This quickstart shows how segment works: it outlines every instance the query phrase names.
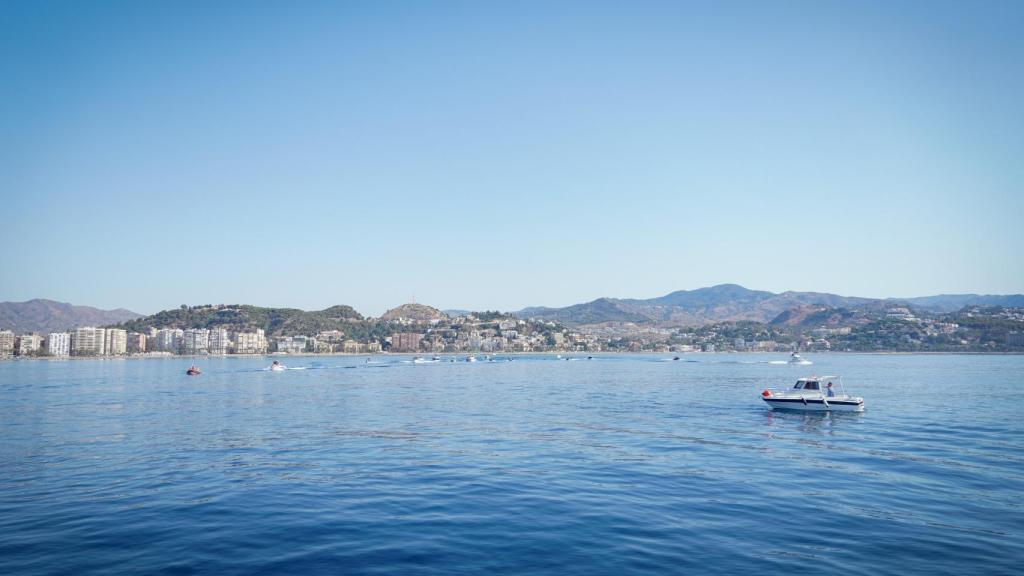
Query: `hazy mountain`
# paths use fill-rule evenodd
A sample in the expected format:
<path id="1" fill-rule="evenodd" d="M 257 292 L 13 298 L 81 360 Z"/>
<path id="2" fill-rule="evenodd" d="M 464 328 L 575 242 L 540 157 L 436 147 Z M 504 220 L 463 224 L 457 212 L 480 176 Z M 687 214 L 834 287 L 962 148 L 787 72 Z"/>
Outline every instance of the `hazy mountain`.
<path id="1" fill-rule="evenodd" d="M 856 323 L 865 314 L 903 303 L 933 313 L 953 312 L 967 306 L 1024 307 L 1024 295 L 947 294 L 932 296 L 892 299 L 877 299 L 841 296 L 827 293 L 789 291 L 781 293 L 753 290 L 734 284 L 724 284 L 693 290 L 684 290 L 649 299 L 600 298 L 590 302 L 560 308 L 530 307 L 515 313 L 518 317 L 546 319 L 569 325 L 587 325 L 607 323 L 632 323 L 653 326 L 695 326 L 723 321 L 749 320 L 780 325 L 828 325 Z M 125 309 L 105 310 L 40 299 L 24 302 L 0 302 L 0 330 L 8 329 L 17 333 L 61 331 L 80 326 L 101 326 L 125 323 L 129 328 L 220 326 L 246 328 L 261 327 L 274 334 L 313 333 L 318 330 L 341 329 L 354 330 L 353 322 L 363 322 L 363 317 L 349 306 L 338 306 L 315 312 L 247 306 L 201 307 L 169 310 L 147 317 Z M 406 304 L 384 313 L 383 321 L 404 318 L 425 321 L 445 318 L 445 312 L 420 304 Z"/>
<path id="2" fill-rule="evenodd" d="M 27 333 L 45 333 L 61 331 L 84 326 L 99 326 L 119 323 L 143 316 L 125 309 L 103 310 L 87 306 L 79 306 L 43 299 L 34 299 L 24 302 L 0 302 L 0 329 L 11 330 L 18 334 Z"/>
<path id="3" fill-rule="evenodd" d="M 579 304 L 563 308 L 527 308 L 515 314 L 519 317 L 541 318 L 571 325 L 604 323 L 605 322 L 647 322 L 651 320 L 649 316 L 632 311 L 623 301 L 609 298 L 601 298 L 588 303 Z"/>
<path id="4" fill-rule="evenodd" d="M 803 318 L 814 313 L 822 313 L 818 320 L 827 320 L 823 317 L 832 313 L 830 323 L 843 316 L 858 316 L 848 310 L 868 306 L 891 306 L 904 303 L 934 312 L 948 312 L 972 305 L 995 306 L 1024 306 L 1024 295 L 996 296 L 962 295 L 944 295 L 918 298 L 878 299 L 842 296 L 828 293 L 787 291 L 782 293 L 751 290 L 735 284 L 725 284 L 688 291 L 677 291 L 661 297 L 646 299 L 625 299 L 603 298 L 586 303 L 560 308 L 532 307 L 517 312 L 517 316 L 550 319 L 570 325 L 600 324 L 610 322 L 629 322 L 662 326 L 694 326 L 723 321 L 749 320 L 767 323 L 778 319 L 781 314 L 793 310 L 794 319 L 782 318 L 779 322 L 783 324 L 817 320 Z M 825 313 L 826 309 L 838 309 L 847 311 Z"/>
<path id="5" fill-rule="evenodd" d="M 723 284 L 688 291 L 684 290 L 676 291 L 661 297 L 643 300 L 628 299 L 623 301 L 647 305 L 678 307 L 691 310 L 704 309 L 721 305 L 725 303 L 736 304 L 751 304 L 763 301 L 775 296 L 772 292 L 752 290 L 736 284 Z"/>
<path id="6" fill-rule="evenodd" d="M 942 295 L 898 299 L 912 305 L 929 311 L 942 313 L 955 311 L 967 306 L 991 306 L 1014 307 L 1024 307 L 1024 295 L 1019 294 L 1013 295 L 988 295 L 966 294 L 944 294 Z"/>

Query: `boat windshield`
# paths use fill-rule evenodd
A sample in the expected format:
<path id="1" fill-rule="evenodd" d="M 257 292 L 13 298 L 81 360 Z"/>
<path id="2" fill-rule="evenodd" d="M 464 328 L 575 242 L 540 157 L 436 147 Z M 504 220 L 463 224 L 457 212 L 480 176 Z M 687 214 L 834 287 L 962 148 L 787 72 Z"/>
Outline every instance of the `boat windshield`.
<path id="1" fill-rule="evenodd" d="M 805 390 L 819 390 L 819 383 L 816 381 L 807 381 L 804 387 Z"/>

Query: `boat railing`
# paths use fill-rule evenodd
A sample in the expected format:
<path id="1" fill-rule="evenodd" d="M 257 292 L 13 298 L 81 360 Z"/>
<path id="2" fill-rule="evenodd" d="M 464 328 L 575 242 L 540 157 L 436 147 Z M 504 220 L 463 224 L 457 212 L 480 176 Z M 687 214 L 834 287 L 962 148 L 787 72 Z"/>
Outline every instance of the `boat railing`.
<path id="1" fill-rule="evenodd" d="M 762 393 L 767 391 L 771 396 L 780 395 L 795 397 L 818 398 L 833 398 L 837 400 L 846 400 L 858 398 L 852 395 L 844 393 L 837 393 L 832 396 L 827 396 L 827 391 L 819 390 L 809 390 L 786 388 L 765 388 Z"/>

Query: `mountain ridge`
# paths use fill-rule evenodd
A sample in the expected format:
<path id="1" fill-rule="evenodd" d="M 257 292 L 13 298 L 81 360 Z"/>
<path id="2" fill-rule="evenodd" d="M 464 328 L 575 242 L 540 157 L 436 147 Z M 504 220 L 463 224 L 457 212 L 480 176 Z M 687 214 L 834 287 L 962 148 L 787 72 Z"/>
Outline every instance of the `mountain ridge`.
<path id="1" fill-rule="evenodd" d="M 1024 306 L 1024 294 L 1004 295 L 952 294 L 906 298 L 869 298 L 818 292 L 787 291 L 779 293 L 748 289 L 737 284 L 721 284 L 692 290 L 679 290 L 660 297 L 640 299 L 599 298 L 589 302 L 559 308 L 541 307 L 528 307 L 513 313 L 518 316 L 557 320 L 568 325 L 576 326 L 620 322 L 628 322 L 663 327 L 696 326 L 725 321 L 755 321 L 765 323 L 771 322 L 787 311 L 817 306 L 846 310 L 869 306 L 909 306 L 933 313 L 953 312 L 967 306 L 993 306 L 1016 307 Z"/>
<path id="2" fill-rule="evenodd" d="M 76 305 L 47 299 L 38 298 L 22 302 L 0 302 L 0 329 L 7 329 L 19 333 L 45 333 L 63 331 L 84 326 L 98 326 L 119 323 L 144 316 L 135 312 L 121 308 L 110 310 L 104 310 L 89 306 Z"/>
<path id="3" fill-rule="evenodd" d="M 779 293 L 749 289 L 737 284 L 721 284 L 689 290 L 678 290 L 662 296 L 644 299 L 604 297 L 564 307 L 528 307 L 511 313 L 518 317 L 549 320 L 570 326 L 613 324 L 635 324 L 653 327 L 676 327 L 699 326 L 725 321 L 752 321 L 783 324 L 807 321 L 857 317 L 856 311 L 868 307 L 906 306 L 930 313 L 948 313 L 970 306 L 1024 307 L 1024 294 L 949 294 L 904 298 L 867 298 L 819 292 L 786 291 Z M 134 320 L 167 316 L 171 310 L 148 316 L 124 309 L 104 310 L 43 299 L 35 299 L 24 302 L 0 302 L 0 330 L 9 329 L 18 333 L 63 331 L 81 326 L 135 325 Z M 247 311 L 238 320 L 239 325 L 271 325 L 292 331 L 300 327 L 330 329 L 363 321 L 364 317 L 349 306 L 336 306 L 320 311 L 307 312 L 296 309 L 267 309 L 249 318 L 259 306 L 237 305 L 236 310 Z M 446 312 L 424 305 L 406 304 L 388 311 L 382 319 L 387 320 L 403 317 L 426 320 L 457 316 L 465 311 L 454 309 Z M 178 320 L 167 317 L 170 326 Z M 217 321 L 231 323 L 227 318 Z"/>

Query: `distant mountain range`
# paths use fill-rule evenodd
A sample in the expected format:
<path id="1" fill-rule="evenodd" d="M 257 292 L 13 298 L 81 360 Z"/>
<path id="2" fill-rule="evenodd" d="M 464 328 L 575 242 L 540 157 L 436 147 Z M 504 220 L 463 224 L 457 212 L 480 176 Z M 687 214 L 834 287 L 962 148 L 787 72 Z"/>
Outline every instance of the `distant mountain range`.
<path id="1" fill-rule="evenodd" d="M 631 323 L 664 326 L 697 326 L 716 322 L 745 320 L 769 323 L 790 311 L 802 310 L 806 313 L 809 307 L 822 307 L 814 312 L 826 316 L 828 310 L 846 310 L 870 307 L 905 305 L 929 312 L 940 313 L 951 312 L 971 305 L 1015 307 L 1024 306 L 1024 295 L 987 295 L 965 294 L 905 298 L 879 299 L 841 296 L 827 293 L 789 291 L 777 294 L 765 291 L 751 290 L 735 284 L 723 284 L 689 291 L 677 291 L 661 297 L 646 299 L 628 299 L 600 298 L 591 302 L 560 308 L 532 307 L 517 311 L 516 316 L 548 319 L 572 326 L 612 323 Z"/>
<path id="2" fill-rule="evenodd" d="M 723 284 L 694 290 L 684 290 L 649 299 L 600 298 L 590 302 L 560 308 L 530 307 L 513 313 L 522 318 L 536 318 L 554 321 L 570 326 L 625 323 L 664 327 L 698 326 L 717 322 L 746 320 L 790 326 L 843 324 L 888 307 L 903 305 L 931 313 L 953 312 L 967 306 L 1024 307 L 1024 295 L 947 294 L 923 297 L 880 299 L 841 296 L 827 293 L 790 291 L 779 293 L 751 290 L 735 284 Z M 187 325 L 212 325 L 264 327 L 270 332 L 299 333 L 303 331 L 335 329 L 362 321 L 363 317 L 349 306 L 335 306 L 322 311 L 308 312 L 292 309 L 270 309 L 248 306 L 215 309 L 204 307 L 168 310 L 149 317 L 124 309 L 104 310 L 40 299 L 23 302 L 0 302 L 0 330 L 9 329 L 17 333 L 61 331 L 81 326 L 101 326 L 125 323 L 128 328 L 141 329 L 144 324 L 165 327 L 183 327 Z M 443 312 L 427 306 L 408 304 L 385 312 L 384 321 L 405 318 L 425 321 L 443 317 Z M 448 315 L 457 316 L 466 311 L 448 310 Z"/>
<path id="3" fill-rule="evenodd" d="M 87 306 L 77 306 L 45 299 L 35 299 L 24 302 L 0 302 L 0 329 L 11 330 L 18 334 L 27 333 L 45 333 L 61 331 L 84 326 L 99 326 L 119 323 L 141 317 L 141 315 L 125 309 L 103 310 Z"/>
<path id="4" fill-rule="evenodd" d="M 1020 307 L 1024 306 L 1024 295 L 1020 294 L 1012 295 L 988 295 L 966 294 L 943 294 L 943 295 L 898 299 L 918 308 L 939 313 L 956 311 L 966 306 L 983 306 Z"/>

